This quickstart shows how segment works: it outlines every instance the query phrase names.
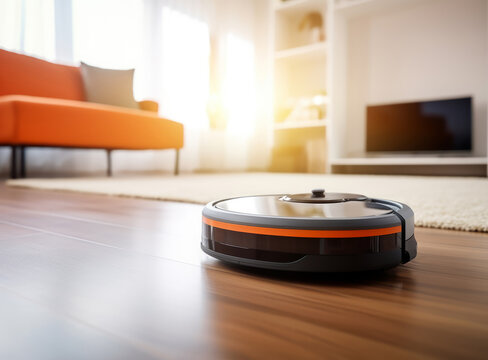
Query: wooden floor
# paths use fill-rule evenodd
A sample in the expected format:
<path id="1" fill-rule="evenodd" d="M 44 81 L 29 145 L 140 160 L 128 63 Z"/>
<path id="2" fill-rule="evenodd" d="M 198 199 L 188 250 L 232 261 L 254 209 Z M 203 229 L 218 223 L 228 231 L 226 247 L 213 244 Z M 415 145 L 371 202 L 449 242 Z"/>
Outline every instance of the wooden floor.
<path id="1" fill-rule="evenodd" d="M 202 359 L 227 359 L 258 358 L 271 359 L 340 358 L 410 359 L 417 358 L 486 359 L 488 351 L 488 234 L 416 229 L 420 255 L 411 263 L 383 273 L 348 275 L 291 275 L 229 267 L 203 254 L 200 249 L 201 206 L 196 205 L 33 190 L 13 189 L 0 185 L 0 359 L 156 359 L 161 358 Z"/>

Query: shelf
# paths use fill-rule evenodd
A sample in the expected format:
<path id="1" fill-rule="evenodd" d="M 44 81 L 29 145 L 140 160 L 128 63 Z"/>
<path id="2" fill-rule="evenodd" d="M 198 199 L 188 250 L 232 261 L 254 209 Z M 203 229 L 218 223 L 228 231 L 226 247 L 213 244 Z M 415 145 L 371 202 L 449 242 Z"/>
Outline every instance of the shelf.
<path id="1" fill-rule="evenodd" d="M 295 59 L 300 58 L 311 58 L 325 56 L 327 48 L 327 42 L 323 41 L 325 42 L 321 42 L 303 46 L 283 50 L 275 51 L 275 59 L 287 59 L 291 58 Z"/>
<path id="2" fill-rule="evenodd" d="M 304 13 L 314 11 L 322 12 L 326 7 L 326 0 L 289 0 L 284 2 L 279 2 L 275 5 L 275 9 L 278 14 L 282 14 L 287 16 L 290 15 L 296 16 L 297 12 Z"/>
<path id="3" fill-rule="evenodd" d="M 488 161 L 487 157 L 445 157 L 439 156 L 437 157 L 433 156 L 429 157 L 419 156 L 412 156 L 408 157 L 375 157 L 353 158 L 348 158 L 336 159 L 331 161 L 331 165 L 487 165 Z"/>
<path id="4" fill-rule="evenodd" d="M 298 121 L 292 121 L 274 124 L 274 130 L 291 129 L 311 128 L 316 127 L 326 127 L 327 123 L 328 122 L 324 119 L 319 119 L 321 120 Z"/>
<path id="5" fill-rule="evenodd" d="M 339 12 L 342 15 L 349 17 L 363 16 L 372 14 L 378 12 L 404 5 L 412 5 L 416 3 L 421 3 L 423 0 L 394 0 L 396 1 L 388 0 L 356 0 L 351 2 L 341 3 L 335 6 L 335 11 Z"/>
<path id="6" fill-rule="evenodd" d="M 354 1 L 350 1 L 343 3 L 339 3 L 339 4 L 335 6 L 335 10 L 339 11 L 343 11 L 345 12 L 350 10 L 359 9 L 366 6 L 371 5 L 376 1 L 377 2 L 380 0 L 352 0 Z"/>

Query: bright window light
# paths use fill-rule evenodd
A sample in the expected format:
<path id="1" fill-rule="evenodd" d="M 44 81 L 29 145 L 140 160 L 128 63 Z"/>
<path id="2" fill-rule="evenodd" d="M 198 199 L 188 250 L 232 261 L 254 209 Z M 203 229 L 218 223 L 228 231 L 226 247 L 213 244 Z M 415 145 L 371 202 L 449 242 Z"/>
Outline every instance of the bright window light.
<path id="1" fill-rule="evenodd" d="M 142 35 L 143 2 L 139 0 L 73 0 L 73 30 L 74 44 L 73 48 L 75 61 L 82 61 L 99 67 L 124 69 L 137 67 L 141 53 Z"/>
<path id="2" fill-rule="evenodd" d="M 0 46 L 13 51 L 17 51 L 36 56 L 49 60 L 55 60 L 55 38 L 54 33 L 55 29 L 54 14 L 54 0 L 0 0 Z"/>
<path id="3" fill-rule="evenodd" d="M 6 49 L 14 51 L 21 51 L 21 42 L 22 10 L 22 2 L 17 0 L 4 0 L 0 2 L 0 46 Z"/>
<path id="4" fill-rule="evenodd" d="M 254 120 L 256 111 L 255 86 L 254 48 L 251 43 L 240 38 L 231 33 L 226 36 L 226 62 L 225 77 L 222 96 L 224 100 L 224 106 L 229 114 L 228 125 L 228 129 L 231 133 L 244 135 L 248 136 L 253 132 L 255 124 Z"/>
<path id="5" fill-rule="evenodd" d="M 208 120 L 206 112 L 206 108 L 209 95 L 209 59 L 210 51 L 208 26 L 205 22 L 165 6 L 162 10 L 161 26 L 162 36 L 161 40 L 162 50 L 160 67 L 161 75 L 162 92 L 161 96 L 162 102 L 161 106 L 163 115 L 173 119 L 193 128 L 203 128 L 208 126 Z"/>

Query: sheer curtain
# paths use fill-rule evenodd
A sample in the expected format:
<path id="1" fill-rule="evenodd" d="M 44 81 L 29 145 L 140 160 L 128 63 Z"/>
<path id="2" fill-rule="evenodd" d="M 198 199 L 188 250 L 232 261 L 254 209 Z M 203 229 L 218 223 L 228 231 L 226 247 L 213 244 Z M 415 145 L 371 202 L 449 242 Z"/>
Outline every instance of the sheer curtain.
<path id="1" fill-rule="evenodd" d="M 254 169 L 263 170 L 267 168 L 272 134 L 271 93 L 271 77 L 273 57 L 271 35 L 269 21 L 272 2 L 268 1 L 216 0 L 218 5 L 217 18 L 214 25 L 215 31 L 220 41 L 219 52 L 222 59 L 220 68 L 222 73 L 223 83 L 221 94 L 223 102 L 228 109 L 227 155 L 223 168 L 233 170 Z"/>
<path id="2" fill-rule="evenodd" d="M 263 167 L 267 144 L 261 139 L 257 145 L 253 140 L 258 130 L 256 109 L 257 98 L 263 95 L 257 90 L 255 41 L 261 34 L 256 34 L 256 0 L 145 0 L 145 18 L 150 20 L 145 22 L 146 46 L 143 53 L 147 55 L 141 68 L 138 89 L 143 97 L 155 98 L 161 103 L 161 115 L 185 124 L 185 148 L 182 153 L 182 170 L 243 170 L 253 167 Z M 218 103 L 225 118 L 224 125 L 216 129 L 210 127 L 209 103 L 212 99 Z M 253 164 L 251 155 L 256 146 L 263 148 L 257 165 Z"/>
<path id="3" fill-rule="evenodd" d="M 141 0 L 72 0 L 73 18 L 73 49 L 75 62 L 83 61 L 96 66 L 107 68 L 116 68 L 121 69 L 139 67 L 142 54 L 141 40 L 143 35 L 142 29 L 143 23 L 143 5 Z"/>
<path id="4" fill-rule="evenodd" d="M 191 171 L 200 169 L 201 134 L 208 125 L 208 119 L 206 109 L 209 93 L 209 57 L 210 53 L 209 34 L 209 24 L 212 14 L 212 0 L 144 0 L 144 26 L 143 59 L 137 75 L 136 93 L 141 98 L 155 99 L 159 102 L 161 116 L 183 123 L 185 127 L 185 146 L 181 153 L 181 165 L 182 171 Z"/>
<path id="5" fill-rule="evenodd" d="M 55 30 L 54 11 L 54 0 L 0 0 L 0 47 L 8 50 L 26 53 L 50 60 L 55 60 L 55 47 L 54 34 Z"/>

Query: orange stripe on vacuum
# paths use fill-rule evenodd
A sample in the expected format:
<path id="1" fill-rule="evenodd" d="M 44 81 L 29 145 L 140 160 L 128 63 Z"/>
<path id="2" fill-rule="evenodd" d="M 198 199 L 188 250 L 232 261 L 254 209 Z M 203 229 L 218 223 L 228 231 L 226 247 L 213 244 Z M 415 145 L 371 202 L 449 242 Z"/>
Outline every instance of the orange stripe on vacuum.
<path id="1" fill-rule="evenodd" d="M 275 228 L 252 226 L 242 225 L 223 222 L 213 220 L 203 217 L 203 222 L 211 226 L 226 230 L 248 233 L 264 235 L 295 237 L 318 238 L 337 238 L 360 237 L 364 237 L 384 235 L 393 234 L 401 232 L 401 226 L 399 226 L 384 228 L 357 230 L 314 230 L 292 229 Z"/>

